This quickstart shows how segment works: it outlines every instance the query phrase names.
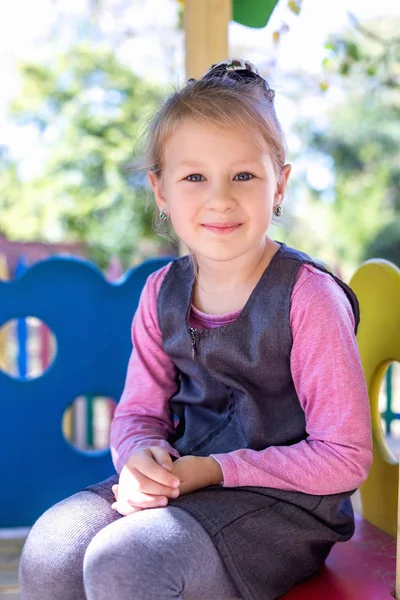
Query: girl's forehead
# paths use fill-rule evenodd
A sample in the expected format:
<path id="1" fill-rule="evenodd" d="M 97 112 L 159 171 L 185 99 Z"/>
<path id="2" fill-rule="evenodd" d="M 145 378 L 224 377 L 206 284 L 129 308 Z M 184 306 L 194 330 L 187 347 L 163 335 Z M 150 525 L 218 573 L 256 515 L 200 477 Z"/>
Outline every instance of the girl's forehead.
<path id="1" fill-rule="evenodd" d="M 177 127 L 165 142 L 165 159 L 172 158 L 175 154 L 180 155 L 188 152 L 194 156 L 203 152 L 208 152 L 217 153 L 222 147 L 228 154 L 241 153 L 256 155 L 264 154 L 270 152 L 269 146 L 259 131 L 252 127 L 222 123 L 220 124 L 208 122 L 197 122 L 192 119 L 187 119 Z"/>
<path id="2" fill-rule="evenodd" d="M 235 137 L 239 140 L 248 137 L 262 137 L 259 131 L 253 126 L 245 126 L 242 124 L 236 123 L 205 121 L 197 121 L 191 118 L 188 118 L 178 125 L 174 133 L 172 133 L 171 137 L 178 137 L 180 138 L 195 135 L 199 137 L 208 137 L 212 138 L 217 137 L 234 139 Z"/>

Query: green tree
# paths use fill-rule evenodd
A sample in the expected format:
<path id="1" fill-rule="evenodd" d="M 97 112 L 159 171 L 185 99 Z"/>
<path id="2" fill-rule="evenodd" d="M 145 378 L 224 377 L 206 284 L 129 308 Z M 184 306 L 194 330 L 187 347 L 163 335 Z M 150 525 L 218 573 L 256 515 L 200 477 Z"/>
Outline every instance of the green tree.
<path id="1" fill-rule="evenodd" d="M 147 208 L 150 196 L 145 183 L 145 173 L 128 167 L 140 158 L 140 139 L 143 125 L 163 95 L 163 90 L 142 81 L 108 49 L 78 44 L 64 53 L 55 56 L 49 65 L 22 63 L 20 67 L 22 87 L 10 110 L 10 118 L 20 126 L 34 125 L 40 133 L 41 144 L 46 156 L 42 171 L 28 180 L 22 179 L 18 167 L 3 153 L 0 165 L 0 228 L 10 239 L 64 239 L 87 242 L 90 258 L 104 268 L 112 255 L 117 254 L 125 267 L 130 264 L 135 253 L 141 255 L 139 240 L 151 242 L 147 253 L 154 253 L 158 245 L 164 243 L 153 233 L 152 222 L 154 211 Z"/>
<path id="2" fill-rule="evenodd" d="M 380 231 L 377 235 L 368 245 L 365 251 L 364 257 L 366 260 L 379 257 L 391 261 L 400 268 L 400 219 L 398 216 L 394 222 L 390 223 Z"/>
<path id="3" fill-rule="evenodd" d="M 354 68 L 351 74 L 341 78 L 341 100 L 334 103 L 325 111 L 323 119 L 311 119 L 297 124 L 296 130 L 302 142 L 301 158 L 311 163 L 317 159 L 323 159 L 329 164 L 332 175 L 332 184 L 322 190 L 314 188 L 307 182 L 297 181 L 297 194 L 302 208 L 295 217 L 287 237 L 288 241 L 298 243 L 314 255 L 320 256 L 332 264 L 338 261 L 352 272 L 364 258 L 367 247 L 392 220 L 399 217 L 400 205 L 400 166 L 398 160 L 398 149 L 400 145 L 400 95 L 397 83 L 392 79 L 391 84 L 376 77 L 366 80 L 365 69 L 370 62 L 367 45 L 361 46 L 358 69 Z M 394 70 L 393 63 L 385 66 L 385 73 Z M 351 40 L 350 32 L 346 39 Z"/>
<path id="4" fill-rule="evenodd" d="M 400 79 L 398 67 L 400 56 L 400 38 L 398 34 L 398 19 L 381 19 L 365 24 L 361 23 L 354 14 L 349 13 L 349 17 L 352 28 L 343 34 L 333 35 L 326 45 L 327 55 L 323 63 L 329 77 L 329 73 L 338 73 L 343 76 L 355 77 L 363 82 L 365 89 L 400 88 Z"/>

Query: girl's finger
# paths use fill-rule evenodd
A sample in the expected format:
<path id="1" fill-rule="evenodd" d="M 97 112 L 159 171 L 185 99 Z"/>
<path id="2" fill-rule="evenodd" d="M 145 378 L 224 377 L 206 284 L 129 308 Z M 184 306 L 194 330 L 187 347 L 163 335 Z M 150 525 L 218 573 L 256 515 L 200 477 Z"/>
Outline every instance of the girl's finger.
<path id="1" fill-rule="evenodd" d="M 127 498 L 126 502 L 132 506 L 142 508 L 150 508 L 163 507 L 168 504 L 168 498 L 165 496 L 154 496 L 146 494 L 140 493 L 135 493 Z"/>
<path id="2" fill-rule="evenodd" d="M 173 470 L 172 469 L 172 460 L 171 456 L 165 448 L 154 446 L 153 445 L 150 449 L 152 455 L 156 463 L 169 471 Z"/>
<path id="3" fill-rule="evenodd" d="M 118 488 L 119 488 L 118 484 L 116 484 L 112 486 L 112 492 L 113 492 L 116 499 L 118 502 Z"/>
<path id="4" fill-rule="evenodd" d="M 142 474 L 149 479 L 167 488 L 178 488 L 180 483 L 179 479 L 165 468 L 159 464 L 152 458 L 149 456 L 145 456 L 139 463 L 139 461 L 133 466 Z M 158 494 L 163 492 L 148 490 L 148 493 L 153 493 Z M 167 464 L 169 462 L 163 461 Z"/>
<path id="5" fill-rule="evenodd" d="M 132 473 L 134 476 L 134 484 L 132 485 L 132 489 L 143 494 L 158 496 L 166 496 L 172 498 L 178 497 L 179 493 L 178 487 L 170 487 L 157 482 L 157 480 L 150 478 L 152 474 L 151 470 L 146 471 L 146 475 L 142 472 L 135 468 Z M 166 473 L 165 469 L 153 463 L 156 467 Z M 178 478 L 174 478 L 175 480 L 179 482 Z"/>
<path id="6" fill-rule="evenodd" d="M 133 514 L 142 510 L 142 509 L 138 507 L 134 507 L 129 504 L 125 502 L 116 502 L 111 505 L 111 508 L 123 516 L 127 516 L 131 514 Z"/>

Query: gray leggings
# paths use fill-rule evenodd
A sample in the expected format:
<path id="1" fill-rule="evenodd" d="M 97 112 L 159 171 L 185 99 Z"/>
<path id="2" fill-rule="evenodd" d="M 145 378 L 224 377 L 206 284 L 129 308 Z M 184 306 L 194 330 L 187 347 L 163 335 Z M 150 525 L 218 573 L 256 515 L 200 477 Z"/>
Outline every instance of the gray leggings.
<path id="1" fill-rule="evenodd" d="M 20 564 L 20 583 L 22 600 L 134 600 L 160 600 L 181 599 L 238 600 L 238 594 L 209 536 L 203 528 L 192 516 L 182 509 L 170 506 L 163 508 L 147 509 L 123 518 L 112 510 L 107 500 L 90 491 L 82 491 L 60 502 L 43 514 L 33 527 L 24 546 Z"/>

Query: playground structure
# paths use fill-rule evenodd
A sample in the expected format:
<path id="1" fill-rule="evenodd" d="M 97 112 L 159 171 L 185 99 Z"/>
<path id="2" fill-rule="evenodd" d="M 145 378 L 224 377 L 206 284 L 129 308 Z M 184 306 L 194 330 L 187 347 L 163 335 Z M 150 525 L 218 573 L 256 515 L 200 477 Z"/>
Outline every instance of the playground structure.
<path id="1" fill-rule="evenodd" d="M 123 388 L 126 368 L 131 349 L 130 326 L 145 280 L 152 271 L 166 264 L 167 259 L 154 259 L 132 269 L 116 282 L 109 282 L 99 270 L 85 260 L 69 257 L 52 257 L 34 265 L 12 280 L 0 282 L 0 324 L 32 315 L 47 325 L 55 337 L 57 350 L 52 363 L 40 376 L 32 379 L 14 377 L 0 371 L 0 397 L 4 399 L 0 424 L 1 455 L 3 459 L 3 492 L 0 502 L 0 527 L 29 526 L 49 506 L 94 481 L 105 479 L 113 470 L 108 448 L 89 452 L 75 448 L 63 435 L 62 426 L 65 410 L 78 396 L 101 396 L 118 400 Z M 286 600 L 310 600 L 324 598 L 338 600 L 384 600 L 393 591 L 395 572 L 395 541 L 397 522 L 398 461 L 387 448 L 382 431 L 378 406 L 378 395 L 388 364 L 399 357 L 398 340 L 400 333 L 400 271 L 388 262 L 379 260 L 366 263 L 355 274 L 350 283 L 359 298 L 362 317 L 358 335 L 359 348 L 370 395 L 374 434 L 374 464 L 367 482 L 360 488 L 363 518 L 357 517 L 357 531 L 351 542 L 335 546 L 322 573 L 298 586 L 286 596 Z"/>
<path id="2" fill-rule="evenodd" d="M 165 260 L 149 261 L 133 269 L 116 283 L 109 283 L 97 269 L 83 260 L 67 258 L 52 258 L 38 263 L 9 282 L 0 282 L 0 326 L 13 318 L 22 323 L 28 315 L 35 317 L 45 324 L 41 335 L 54 335 L 54 356 L 48 353 L 43 374 L 34 378 L 17 378 L 0 371 L 0 397 L 3 401 L 0 435 L 5 487 L 0 501 L 2 520 L 0 527 L 28 526 L 47 507 L 90 482 L 106 478 L 112 468 L 108 449 L 100 449 L 89 453 L 70 444 L 63 434 L 62 422 L 74 417 L 64 417 L 65 410 L 76 398 L 100 396 L 118 401 L 122 389 L 130 348 L 130 324 L 146 277 L 155 269 L 165 265 Z M 374 461 L 368 481 L 360 488 L 363 518 L 357 517 L 356 534 L 350 542 L 337 545 L 329 556 L 326 567 L 321 573 L 293 589 L 283 600 L 390 600 L 394 594 L 398 493 L 398 461 L 387 447 L 382 431 L 378 403 L 379 390 L 390 362 L 399 361 L 400 317 L 400 272 L 396 267 L 384 261 L 375 260 L 361 266 L 350 282 L 360 301 L 362 319 L 357 339 L 370 396 L 373 427 Z M 256 8 L 253 17 L 258 18 L 257 8 L 268 7 L 269 12 L 255 26 L 264 25 L 277 2 L 260 1 L 218 0 L 185 0 L 184 21 L 186 36 L 186 77 L 199 77 L 211 64 L 228 57 L 228 24 L 232 16 L 232 7 L 239 15 L 244 6 Z M 64 431 L 71 431 L 71 423 L 64 422 Z M 400 586 L 396 585 L 396 597 L 400 599 Z M 27 366 L 21 361 L 19 374 Z"/>

